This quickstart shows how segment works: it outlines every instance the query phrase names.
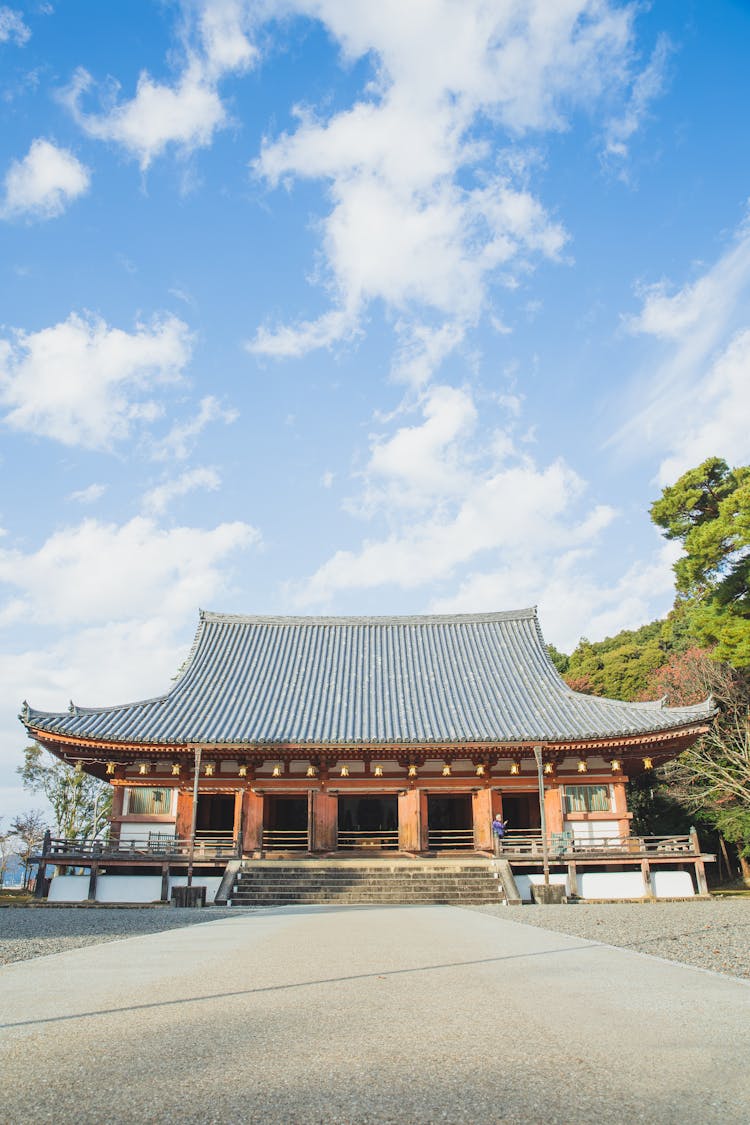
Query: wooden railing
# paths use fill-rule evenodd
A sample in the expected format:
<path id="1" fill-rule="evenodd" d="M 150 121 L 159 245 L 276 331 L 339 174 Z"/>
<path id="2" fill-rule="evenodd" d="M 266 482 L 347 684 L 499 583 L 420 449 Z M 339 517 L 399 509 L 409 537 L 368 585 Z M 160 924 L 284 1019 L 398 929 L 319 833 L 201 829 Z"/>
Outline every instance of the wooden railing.
<path id="1" fill-rule="evenodd" d="M 308 829 L 296 830 L 264 829 L 262 835 L 263 849 L 275 851 L 309 851 Z"/>
<path id="2" fill-rule="evenodd" d="M 443 829 L 428 829 L 428 846 L 430 850 L 474 850 L 474 834 L 472 828 L 447 830 Z"/>
<path id="3" fill-rule="evenodd" d="M 399 845 L 399 835 L 398 830 L 380 830 L 374 831 L 352 830 L 338 830 L 338 850 L 362 849 L 373 850 L 397 850 Z"/>
<path id="4" fill-rule="evenodd" d="M 548 849 L 550 858 L 571 858 L 602 855 L 611 856 L 677 856 L 699 854 L 698 838 L 691 835 L 629 836 L 604 836 L 577 839 L 571 831 L 550 835 Z M 504 856 L 527 856 L 540 859 L 543 851 L 541 832 L 508 831 L 499 844 L 499 849 Z"/>
<path id="5" fill-rule="evenodd" d="M 93 859 L 116 859 L 121 860 L 131 858 L 135 860 L 180 857 L 188 858 L 192 851 L 197 860 L 211 857 L 226 858 L 240 854 L 239 843 L 231 833 L 197 835 L 193 849 L 190 839 L 152 832 L 146 840 L 137 841 L 115 838 L 88 840 L 73 838 L 48 838 L 42 852 L 34 857 L 35 861 L 44 858 L 50 861 L 64 857 L 70 860 L 89 861 Z"/>

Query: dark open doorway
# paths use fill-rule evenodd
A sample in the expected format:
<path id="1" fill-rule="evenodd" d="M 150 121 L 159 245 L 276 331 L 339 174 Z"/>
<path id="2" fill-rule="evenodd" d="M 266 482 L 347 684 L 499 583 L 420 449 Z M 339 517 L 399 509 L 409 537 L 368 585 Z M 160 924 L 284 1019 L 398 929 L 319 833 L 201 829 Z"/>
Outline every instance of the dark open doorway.
<path id="1" fill-rule="evenodd" d="M 196 821 L 196 838 L 230 835 L 234 832 L 235 797 L 230 794 L 201 794 L 198 798 Z"/>
<path id="2" fill-rule="evenodd" d="M 513 832 L 536 831 L 540 830 L 541 824 L 538 792 L 522 793 L 511 795 L 503 794 L 502 801 L 502 812 L 503 818 L 506 822 L 506 831 Z"/>
<path id="3" fill-rule="evenodd" d="M 345 850 L 358 848 L 394 850 L 398 847 L 398 800 L 397 795 L 340 796 L 338 800 L 338 848 Z"/>
<path id="4" fill-rule="evenodd" d="M 428 795 L 428 846 L 432 850 L 472 849 L 474 844 L 471 796 L 467 795 Z"/>
<path id="5" fill-rule="evenodd" d="M 264 802 L 263 841 L 264 848 L 279 850 L 308 850 L 308 796 L 266 796 Z"/>

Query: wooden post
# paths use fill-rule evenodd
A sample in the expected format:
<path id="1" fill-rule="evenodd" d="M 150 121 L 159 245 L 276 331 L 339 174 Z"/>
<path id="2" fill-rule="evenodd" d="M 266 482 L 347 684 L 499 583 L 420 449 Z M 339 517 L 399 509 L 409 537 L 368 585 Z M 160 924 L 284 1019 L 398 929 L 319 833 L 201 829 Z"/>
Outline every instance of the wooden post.
<path id="1" fill-rule="evenodd" d="M 202 751 L 200 746 L 195 747 L 193 798 L 192 819 L 191 826 L 187 880 L 187 886 L 192 887 L 193 870 L 197 816 L 197 807 L 201 758 Z"/>
<path id="2" fill-rule="evenodd" d="M 192 818 L 192 796 L 190 791 L 185 788 L 178 788 L 176 813 L 175 834 L 178 839 L 183 840 L 189 840 Z"/>
<path id="3" fill-rule="evenodd" d="M 49 855 L 51 848 L 51 834 L 48 828 L 44 835 L 42 849 L 42 857 L 38 866 L 36 881 L 34 892 L 34 897 L 40 899 L 44 897 L 44 890 L 46 875 L 46 865 L 45 858 Z"/>
<path id="4" fill-rule="evenodd" d="M 613 779 L 611 783 L 613 795 L 613 812 L 618 824 L 618 835 L 622 838 L 627 838 L 630 834 L 630 818 L 627 808 L 627 801 L 626 786 L 624 781 L 619 779 L 615 780 Z"/>
<path id="5" fill-rule="evenodd" d="M 399 850 L 406 852 L 419 852 L 425 850 L 423 846 L 423 833 L 421 801 L 422 792 L 417 788 L 399 791 L 398 799 Z M 427 828 L 425 815 L 424 832 Z M 424 794 L 425 802 L 428 797 Z"/>
<path id="6" fill-rule="evenodd" d="M 162 867 L 161 892 L 160 899 L 161 902 L 169 902 L 169 864 L 163 864 Z"/>
<path id="7" fill-rule="evenodd" d="M 493 852 L 492 827 L 493 810 L 492 805 L 492 790 L 488 786 L 472 793 L 472 804 L 474 843 L 474 849 Z"/>
<path id="8" fill-rule="evenodd" d="M 263 814 L 263 806 L 264 800 L 263 795 L 257 793 L 252 790 L 246 790 L 243 796 L 243 854 L 253 853 L 262 849 Z"/>
<path id="9" fill-rule="evenodd" d="M 235 799 L 233 825 L 233 839 L 237 856 L 241 858 L 242 850 L 243 828 L 243 790 L 238 788 L 235 792 Z"/>
<path id="10" fill-rule="evenodd" d="M 577 866 L 575 862 L 569 862 L 567 865 L 569 889 L 569 895 L 572 897 L 578 897 Z"/>
<path id="11" fill-rule="evenodd" d="M 312 851 L 317 852 L 335 851 L 337 847 L 338 821 L 338 797 L 325 791 L 317 790 L 312 793 L 312 824 L 310 828 L 310 846 Z"/>
<path id="12" fill-rule="evenodd" d="M 695 861 L 696 880 L 698 887 L 698 891 L 700 895 L 705 896 L 709 894 L 704 861 L 698 857 Z"/>
<path id="13" fill-rule="evenodd" d="M 641 867 L 644 889 L 644 898 L 653 899 L 654 895 L 650 865 L 649 860 L 645 858 L 641 862 Z"/>
<path id="14" fill-rule="evenodd" d="M 112 801 L 112 806 L 110 816 L 110 827 L 109 836 L 112 843 L 119 841 L 121 829 L 120 817 L 122 816 L 124 801 L 125 788 L 122 784 L 113 786 Z"/>
<path id="15" fill-rule="evenodd" d="M 542 839 L 544 885 L 549 887 L 549 852 L 547 836 L 545 800 L 542 753 L 541 746 L 533 747 L 537 766 L 539 797 L 539 803 Z"/>
<path id="16" fill-rule="evenodd" d="M 92 862 L 90 870 L 88 889 L 87 901 L 92 902 L 96 901 L 96 891 L 98 872 L 98 865 L 96 862 Z"/>

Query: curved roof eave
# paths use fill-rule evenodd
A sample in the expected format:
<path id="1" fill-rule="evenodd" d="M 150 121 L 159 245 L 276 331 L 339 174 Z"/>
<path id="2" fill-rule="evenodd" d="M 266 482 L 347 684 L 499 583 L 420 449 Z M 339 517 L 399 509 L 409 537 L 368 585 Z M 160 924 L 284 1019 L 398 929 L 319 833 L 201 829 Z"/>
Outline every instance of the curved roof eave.
<path id="1" fill-rule="evenodd" d="M 67 713 L 43 712 L 25 705 L 21 718 L 25 725 L 57 735 L 127 744 L 350 745 L 561 742 L 655 734 L 706 721 L 713 715 L 713 701 L 682 708 L 665 708 L 662 701 L 627 703 L 573 692 L 558 674 L 547 654 L 535 608 L 500 613 L 411 617 L 245 617 L 202 612 L 189 654 L 167 694 L 115 707 L 72 707 Z"/>

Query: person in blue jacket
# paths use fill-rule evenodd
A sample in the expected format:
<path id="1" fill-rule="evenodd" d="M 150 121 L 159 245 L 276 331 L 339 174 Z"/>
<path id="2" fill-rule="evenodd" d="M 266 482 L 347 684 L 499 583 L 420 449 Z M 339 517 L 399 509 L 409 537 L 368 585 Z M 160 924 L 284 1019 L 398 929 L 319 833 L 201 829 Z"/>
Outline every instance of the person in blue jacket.
<path id="1" fill-rule="evenodd" d="M 500 852 L 505 834 L 507 822 L 503 821 L 501 812 L 498 811 L 495 815 L 492 822 L 492 829 L 496 855 Z"/>

